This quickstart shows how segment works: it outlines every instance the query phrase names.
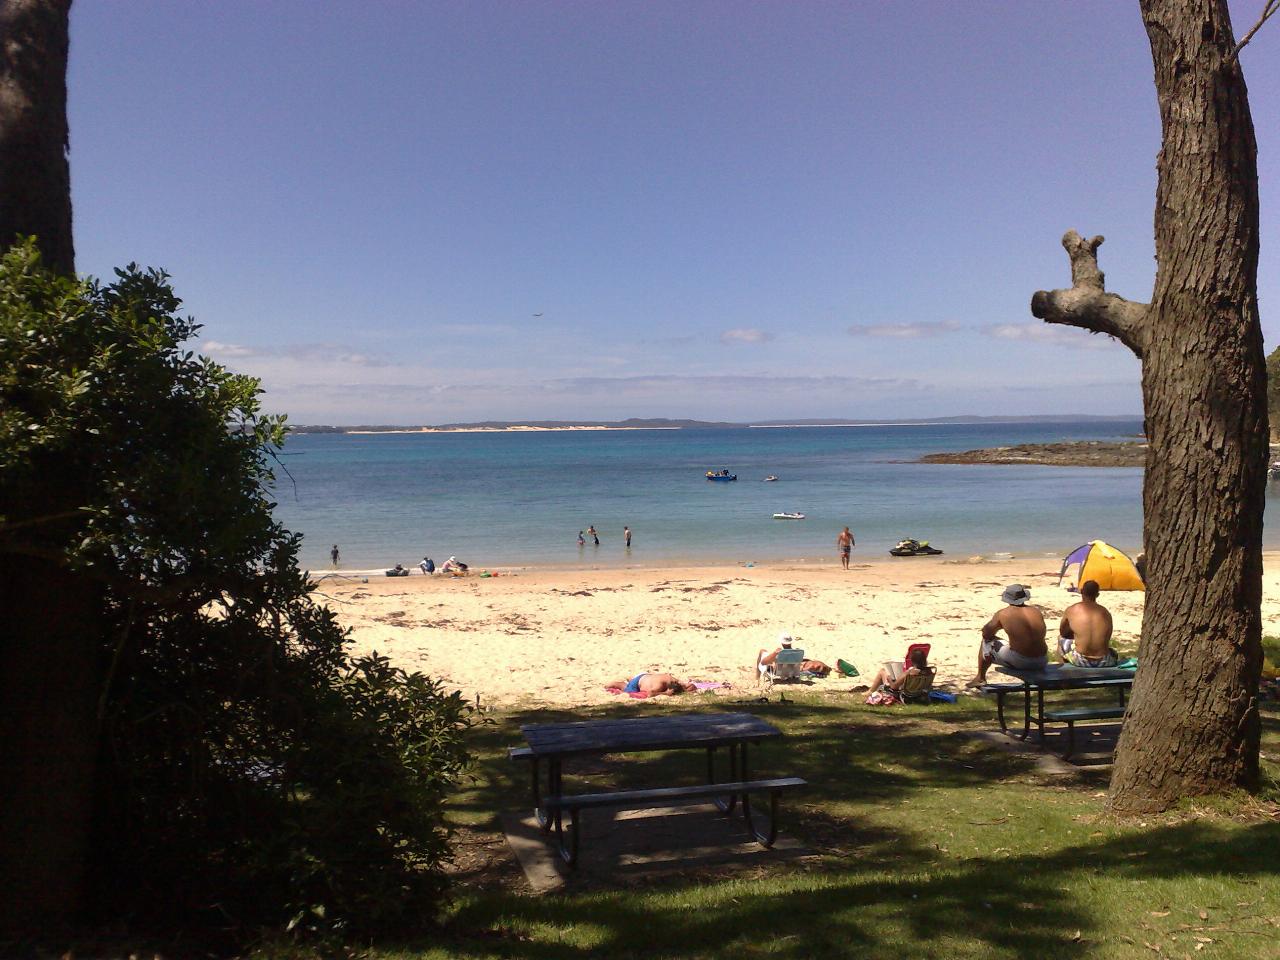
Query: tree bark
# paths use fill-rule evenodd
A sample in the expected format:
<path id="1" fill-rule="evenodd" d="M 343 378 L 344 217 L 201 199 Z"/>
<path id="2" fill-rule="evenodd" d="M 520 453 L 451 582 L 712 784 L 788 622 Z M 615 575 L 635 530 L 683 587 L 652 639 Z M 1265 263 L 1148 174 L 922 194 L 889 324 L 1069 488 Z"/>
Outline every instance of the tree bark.
<path id="1" fill-rule="evenodd" d="M 66 275 L 75 272 L 68 151 L 69 138 L 66 111 L 66 75 L 69 41 L 69 11 L 72 0 L 0 0 L 0 248 L 7 249 L 18 236 L 35 235 L 47 268 Z"/>
<path id="2" fill-rule="evenodd" d="M 1096 262 L 1096 244 L 1083 253 L 1073 232 L 1064 239 L 1073 261 L 1073 289 L 1036 293 L 1031 306 L 1036 317 L 1118 336 L 1141 358 L 1148 450 L 1144 489 L 1147 595 L 1134 692 L 1117 750 L 1108 807 L 1119 814 L 1164 810 L 1183 798 L 1257 786 L 1260 724 L 1256 698 L 1261 665 L 1261 532 L 1268 448 L 1265 368 L 1256 294 L 1259 202 L 1253 127 L 1225 0 L 1140 0 L 1151 45 L 1163 131 L 1155 214 L 1157 275 L 1151 304 L 1131 304 L 1102 291 L 1101 273 L 1091 287 L 1074 268 L 1078 255 Z"/>
<path id="3" fill-rule="evenodd" d="M 84 879 L 89 850 L 97 735 L 96 700 L 100 691 L 99 638 L 102 590 L 60 563 L 11 553 L 0 546 L 0 792 L 0 929 L 10 934 L 49 934 L 70 925 L 83 905 Z M 35 235 L 46 267 L 68 276 L 74 273 L 66 107 L 66 75 L 70 0 L 0 0 L 0 248 L 7 249 L 18 236 Z M 82 503 L 74 484 L 59 482 L 64 472 L 55 462 L 47 465 L 50 481 L 30 499 L 6 496 L 0 512 L 8 520 L 68 513 L 73 516 Z M 74 531 L 74 519 L 41 530 L 42 543 L 64 553 Z"/>

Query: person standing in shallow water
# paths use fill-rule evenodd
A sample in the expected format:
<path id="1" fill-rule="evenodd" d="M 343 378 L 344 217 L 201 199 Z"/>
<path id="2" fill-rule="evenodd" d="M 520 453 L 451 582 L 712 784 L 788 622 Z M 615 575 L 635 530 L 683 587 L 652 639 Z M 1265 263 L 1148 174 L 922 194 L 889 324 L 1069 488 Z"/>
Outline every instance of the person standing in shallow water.
<path id="1" fill-rule="evenodd" d="M 599 546 L 600 543 L 597 532 L 593 525 L 589 525 L 587 532 L 592 538 L 595 546 Z"/>
<path id="2" fill-rule="evenodd" d="M 624 544 L 627 549 L 631 548 L 632 534 L 629 526 L 624 526 Z"/>
<path id="3" fill-rule="evenodd" d="M 338 545 L 334 544 L 331 549 L 330 553 L 332 566 L 335 570 L 338 566 L 340 561 L 340 553 Z"/>
<path id="4" fill-rule="evenodd" d="M 844 570 L 849 570 L 851 550 L 855 541 L 849 527 L 846 525 L 837 538 L 837 545 L 839 550 L 841 563 Z"/>

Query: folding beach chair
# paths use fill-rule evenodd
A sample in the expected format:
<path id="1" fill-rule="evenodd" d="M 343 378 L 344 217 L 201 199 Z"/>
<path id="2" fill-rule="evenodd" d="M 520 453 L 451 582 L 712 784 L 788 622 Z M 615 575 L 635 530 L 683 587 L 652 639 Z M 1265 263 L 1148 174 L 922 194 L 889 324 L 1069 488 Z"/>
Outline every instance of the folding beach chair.
<path id="1" fill-rule="evenodd" d="M 773 663 L 766 665 L 762 676 L 767 684 L 782 681 L 791 681 L 800 679 L 801 666 L 805 658 L 803 649 L 781 649 L 777 654 Z"/>
<path id="2" fill-rule="evenodd" d="M 931 666 L 916 674 L 909 674 L 904 678 L 902 686 L 897 692 L 899 699 L 904 703 L 929 703 L 935 675 L 937 669 Z"/>

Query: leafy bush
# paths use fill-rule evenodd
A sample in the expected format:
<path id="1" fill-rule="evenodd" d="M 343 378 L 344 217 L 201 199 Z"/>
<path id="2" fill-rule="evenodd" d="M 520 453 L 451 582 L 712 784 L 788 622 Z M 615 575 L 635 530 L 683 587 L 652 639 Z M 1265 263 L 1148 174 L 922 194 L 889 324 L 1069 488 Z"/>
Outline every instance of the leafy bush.
<path id="1" fill-rule="evenodd" d="M 259 385 L 183 348 L 199 327 L 175 314 L 181 304 L 162 273 L 128 267 L 107 285 L 53 276 L 41 268 L 33 244 L 15 246 L 0 260 L 0 506 L 0 551 L 57 558 L 69 580 L 90 580 L 101 595 L 100 617 L 83 627 L 100 637 L 99 782 L 95 813 L 95 899 L 105 912 L 168 925 L 213 918 L 226 927 L 296 924 L 388 929 L 399 921 L 429 918 L 445 887 L 441 867 L 449 853 L 441 806 L 468 759 L 461 742 L 471 714 L 460 696 L 421 674 L 406 674 L 379 657 L 350 658 L 346 633 L 310 595 L 312 585 L 296 563 L 299 540 L 272 519 L 273 462 L 285 435 L 284 418 L 259 414 Z"/>

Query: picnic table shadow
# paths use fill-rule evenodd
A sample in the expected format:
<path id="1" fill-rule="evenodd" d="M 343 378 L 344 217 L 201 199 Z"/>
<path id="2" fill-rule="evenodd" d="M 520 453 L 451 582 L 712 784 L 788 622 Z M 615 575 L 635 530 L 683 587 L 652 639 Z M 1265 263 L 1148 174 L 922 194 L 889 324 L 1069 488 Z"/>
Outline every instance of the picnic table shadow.
<path id="1" fill-rule="evenodd" d="M 1077 892 L 1061 892 L 1057 879 L 1066 874 L 1112 874 L 1131 881 L 1214 875 L 1225 870 L 1237 878 L 1276 874 L 1280 844 L 1273 824 L 1260 824 L 1232 832 L 1216 824 L 1188 821 L 1138 833 L 1087 840 L 1048 854 L 1033 852 L 936 863 L 936 869 L 920 871 L 933 853 L 912 836 L 892 840 L 897 866 L 880 855 L 851 859 L 816 885 L 800 873 L 781 897 L 776 884 L 758 894 L 742 883 L 701 910 L 689 909 L 679 897 L 699 890 L 702 881 L 666 880 L 660 897 L 645 897 L 632 890 L 582 896 L 535 897 L 508 895 L 478 899 L 464 906 L 443 933 L 451 956 L 492 956 L 495 938 L 524 925 L 559 928 L 581 925 L 594 931 L 591 947 L 533 941 L 512 934 L 502 953 L 537 958 L 663 956 L 739 954 L 743 945 L 767 937 L 772 957 L 877 956 L 887 924 L 900 930 L 892 950 L 898 957 L 934 957 L 949 949 L 957 934 L 1017 956 L 1083 956 L 1091 943 L 1112 932 L 1099 926 L 1088 901 L 1087 883 Z M 1134 910 L 1143 914 L 1160 905 L 1135 902 Z"/>
<path id="2" fill-rule="evenodd" d="M 750 883 L 733 882 L 731 896 L 716 891 L 720 882 L 740 874 L 694 869 L 647 880 L 643 874 L 618 879 L 623 882 L 569 887 L 564 893 L 536 898 L 503 891 L 469 899 L 444 932 L 452 956 L 492 956 L 497 941 L 504 941 L 498 953 L 538 958 L 738 953 L 744 931 L 766 931 L 773 957 L 872 955 L 887 925 L 909 929 L 909 945 L 894 944 L 895 954 L 908 957 L 935 956 L 959 930 L 967 938 L 1026 956 L 1081 956 L 1084 943 L 1112 932 L 1101 929 L 1084 891 L 1048 892 L 1059 873 L 1113 873 L 1125 879 L 1147 880 L 1229 872 L 1238 878 L 1278 872 L 1280 843 L 1274 823 L 1229 830 L 1211 822 L 1178 823 L 1133 833 L 1094 838 L 1052 852 L 944 858 L 933 843 L 935 825 L 893 833 L 865 817 L 849 813 L 849 802 L 872 809 L 923 790 L 967 790 L 1013 777 L 1034 776 L 1035 757 L 998 752 L 966 735 L 989 718 L 989 705 L 907 712 L 851 710 L 842 701 L 790 704 L 720 701 L 704 709 L 751 712 L 778 725 L 788 735 L 760 750 L 757 773 L 802 776 L 810 782 L 809 790 L 787 805 L 782 828 L 825 855 L 820 861 L 757 864 L 748 876 L 770 878 L 763 893 L 752 892 Z M 519 711 L 482 732 L 479 784 L 463 801 L 473 816 L 496 820 L 498 809 L 520 808 L 528 789 L 502 748 L 519 742 L 519 724 L 629 715 L 619 710 Z M 692 750 L 638 760 L 634 757 L 585 759 L 571 773 L 594 786 L 651 786 L 655 765 L 664 765 L 661 776 L 699 777 L 702 759 Z M 545 943 L 511 932 L 524 924 L 540 928 L 582 925 L 596 932 L 590 949 Z M 1081 790 L 1105 784 L 1106 774 L 1079 772 L 1072 782 Z M 678 902 L 687 891 L 695 905 L 710 895 L 715 906 L 698 910 Z M 1280 725 L 1275 710 L 1264 710 L 1264 728 Z M 920 758 L 905 771 L 898 760 Z M 857 857 L 831 853 L 856 847 Z M 828 809 L 844 804 L 845 816 Z"/>
<path id="3" fill-rule="evenodd" d="M 596 811 L 587 821 L 589 827 L 619 828 L 604 849 L 588 840 L 581 871 L 561 871 L 566 889 L 614 888 L 661 881 L 673 868 L 692 877 L 705 867 L 707 876 L 744 875 L 769 866 L 844 849 L 874 850 L 899 840 L 864 818 L 828 814 L 831 804 L 896 802 L 925 787 L 968 789 L 1033 770 L 1032 758 L 1000 754 L 966 738 L 959 718 L 924 712 L 943 721 L 924 731 L 894 711 L 850 711 L 842 701 L 811 703 L 746 703 L 727 705 L 721 700 L 695 710 L 750 712 L 779 726 L 787 734 L 752 751 L 753 776 L 801 776 L 810 785 L 782 802 L 781 849 L 766 851 L 742 839 L 741 817 L 726 822 L 704 808 L 695 814 L 640 822 L 612 819 L 612 811 Z M 480 831 L 490 831 L 518 842 L 521 831 L 511 814 L 527 815 L 529 804 L 527 768 L 506 759 L 506 748 L 520 743 L 519 725 L 635 715 L 613 706 L 583 710 L 527 710 L 508 714 L 472 734 L 480 759 L 471 772 L 475 787 L 454 798 L 450 808 Z M 572 791 L 645 788 L 660 784 L 703 782 L 706 755 L 701 750 L 677 750 L 652 754 L 581 757 L 566 764 L 566 781 Z M 490 858 L 472 859 L 453 874 L 458 881 L 511 886 L 516 872 L 494 863 L 501 847 L 489 842 Z M 690 838 L 685 859 L 680 861 L 681 831 Z M 902 757 L 918 758 L 920 764 L 909 770 L 901 766 Z M 689 702 L 671 701 L 670 709 L 689 710 Z"/>

